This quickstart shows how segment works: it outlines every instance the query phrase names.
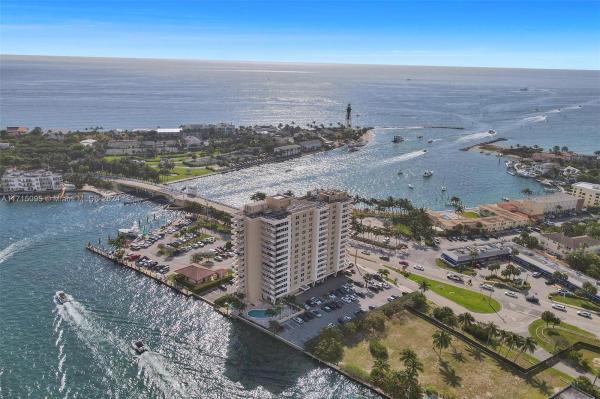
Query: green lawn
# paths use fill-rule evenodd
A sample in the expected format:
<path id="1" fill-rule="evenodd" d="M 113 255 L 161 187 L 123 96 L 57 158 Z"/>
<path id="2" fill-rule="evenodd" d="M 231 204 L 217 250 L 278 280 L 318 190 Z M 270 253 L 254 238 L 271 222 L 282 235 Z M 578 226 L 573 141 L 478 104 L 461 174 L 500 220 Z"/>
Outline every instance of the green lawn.
<path id="1" fill-rule="evenodd" d="M 408 278 L 418 283 L 422 281 L 427 281 L 429 284 L 429 289 L 434 292 L 466 308 L 467 310 L 478 313 L 492 313 L 501 310 L 501 304 L 494 299 L 480 293 L 467 289 L 448 284 L 435 280 L 430 279 L 414 274 L 410 274 Z"/>
<path id="2" fill-rule="evenodd" d="M 588 300 L 582 298 L 578 298 L 560 295 L 551 295 L 551 300 L 562 303 L 575 306 L 598 312 L 600 312 L 600 306 Z"/>
<path id="3" fill-rule="evenodd" d="M 396 224 L 395 223 L 394 228 L 395 232 L 399 233 L 404 236 L 410 237 L 412 236 L 412 232 L 410 228 L 407 225 L 400 223 Z"/>
<path id="4" fill-rule="evenodd" d="M 466 211 L 462 213 L 462 216 L 472 219 L 476 219 L 480 217 L 478 213 L 474 211 Z"/>
<path id="5" fill-rule="evenodd" d="M 398 355 L 405 347 L 415 351 L 424 368 L 418 380 L 423 386 L 432 387 L 441 394 L 450 397 L 469 399 L 482 398 L 541 398 L 547 398 L 557 389 L 565 386 L 572 380 L 553 369 L 547 370 L 527 380 L 521 378 L 486 355 L 472 348 L 457 338 L 453 338 L 451 346 L 440 353 L 434 350 L 431 336 L 438 329 L 431 324 L 407 312 L 403 312 L 393 319 L 386 321 L 386 330 L 377 337 L 389 352 L 389 363 L 392 368 L 402 370 L 403 366 Z M 369 338 L 357 342 L 353 342 L 344 347 L 344 352 L 340 367 L 361 379 L 368 381 L 374 360 L 369 350 Z"/>
<path id="6" fill-rule="evenodd" d="M 171 170 L 171 175 L 161 175 L 161 182 L 170 182 L 194 176 L 201 176 L 212 172 L 208 169 L 199 167 L 197 168 L 193 167 L 177 166 Z"/>
<path id="7" fill-rule="evenodd" d="M 554 328 L 551 324 L 548 328 L 542 319 L 538 319 L 531 323 L 528 328 L 530 336 L 535 339 L 538 344 L 547 351 L 552 353 L 560 346 L 567 346 L 578 341 L 582 341 L 597 345 L 600 345 L 600 341 L 597 336 L 590 332 L 566 323 L 562 322 Z"/>

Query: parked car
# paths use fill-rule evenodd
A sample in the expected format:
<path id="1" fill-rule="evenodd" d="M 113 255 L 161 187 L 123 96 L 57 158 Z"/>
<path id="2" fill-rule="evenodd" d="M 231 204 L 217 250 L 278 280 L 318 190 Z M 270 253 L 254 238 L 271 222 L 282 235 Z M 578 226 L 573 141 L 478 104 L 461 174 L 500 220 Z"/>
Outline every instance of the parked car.
<path id="1" fill-rule="evenodd" d="M 506 290 L 505 295 L 510 297 L 513 298 L 518 298 L 518 296 L 515 292 L 511 291 L 507 291 Z"/>
<path id="2" fill-rule="evenodd" d="M 296 323 L 301 324 L 305 323 L 304 322 L 300 317 L 294 317 L 293 319 Z"/>
<path id="3" fill-rule="evenodd" d="M 423 266 L 416 264 L 412 267 L 416 270 L 423 271 L 425 270 Z"/>
<path id="4" fill-rule="evenodd" d="M 481 288 L 489 291 L 494 291 L 494 287 L 492 285 L 488 284 L 483 284 L 482 283 Z"/>
<path id="5" fill-rule="evenodd" d="M 539 272 L 534 272 L 533 274 L 532 272 L 532 277 L 534 278 L 538 278 L 542 276 L 543 275 Z"/>

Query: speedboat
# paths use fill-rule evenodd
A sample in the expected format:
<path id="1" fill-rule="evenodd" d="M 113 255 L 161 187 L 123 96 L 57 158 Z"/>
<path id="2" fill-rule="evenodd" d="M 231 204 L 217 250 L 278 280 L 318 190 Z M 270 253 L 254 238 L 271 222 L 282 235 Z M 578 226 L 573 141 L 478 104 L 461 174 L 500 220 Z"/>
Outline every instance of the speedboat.
<path id="1" fill-rule="evenodd" d="M 444 192 L 448 189 L 444 186 L 442 186 L 441 189 L 442 192 Z"/>
<path id="2" fill-rule="evenodd" d="M 435 140 L 431 139 L 426 142 L 429 144 L 433 143 L 433 141 Z"/>
<path id="3" fill-rule="evenodd" d="M 132 347 L 138 354 L 142 354 L 147 351 L 149 350 L 141 340 L 137 340 L 131 342 Z"/>
<path id="4" fill-rule="evenodd" d="M 433 171 L 431 170 L 427 170 L 423 173 L 423 177 L 431 177 L 433 175 Z"/>
<path id="5" fill-rule="evenodd" d="M 488 129 L 488 134 L 493 135 L 495 135 L 497 132 L 495 130 L 491 129 L 489 131 Z"/>
<path id="6" fill-rule="evenodd" d="M 399 170 L 397 174 L 399 175 L 403 175 L 403 171 L 400 170 L 400 172 Z"/>
<path id="7" fill-rule="evenodd" d="M 416 136 L 418 139 L 422 139 L 423 137 L 423 135 L 418 135 Z"/>
<path id="8" fill-rule="evenodd" d="M 71 301 L 71 299 L 65 292 L 61 291 L 57 291 L 55 295 L 55 298 L 59 304 L 63 304 Z"/>
<path id="9" fill-rule="evenodd" d="M 507 197 L 503 197 L 502 200 L 506 202 L 509 202 L 511 200 Z"/>
<path id="10" fill-rule="evenodd" d="M 414 189 L 414 186 L 412 184 L 408 184 L 408 186 L 410 189 Z"/>

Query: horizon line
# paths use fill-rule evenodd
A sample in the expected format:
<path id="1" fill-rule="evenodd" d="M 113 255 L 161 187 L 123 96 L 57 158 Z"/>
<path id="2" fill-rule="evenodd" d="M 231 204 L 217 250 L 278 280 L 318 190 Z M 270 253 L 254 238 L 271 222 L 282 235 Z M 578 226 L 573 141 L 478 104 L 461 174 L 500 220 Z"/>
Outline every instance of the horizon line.
<path id="1" fill-rule="evenodd" d="M 148 57 L 130 57 L 108 56 L 67 55 L 29 54 L 14 54 L 0 53 L 0 57 L 21 57 L 40 58 L 44 57 L 51 58 L 71 58 L 94 59 L 109 59 L 126 60 L 149 61 L 174 61 L 197 62 L 216 62 L 249 63 L 261 64 L 270 63 L 276 64 L 309 65 L 351 66 L 369 66 L 414 67 L 444 68 L 477 69 L 524 70 L 563 71 L 600 72 L 600 69 L 557 68 L 525 67 L 510 67 L 488 66 L 463 66 L 441 65 L 405 64 L 357 63 L 329 62 L 291 61 L 273 60 L 241 60 L 219 59 L 191 58 Z"/>

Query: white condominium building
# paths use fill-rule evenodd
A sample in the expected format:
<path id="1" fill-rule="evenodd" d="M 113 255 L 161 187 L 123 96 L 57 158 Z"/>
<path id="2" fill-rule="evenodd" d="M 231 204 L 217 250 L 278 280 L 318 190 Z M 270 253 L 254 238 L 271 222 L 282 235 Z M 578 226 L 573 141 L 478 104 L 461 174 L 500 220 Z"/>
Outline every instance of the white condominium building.
<path id="1" fill-rule="evenodd" d="M 61 190 L 63 186 L 62 176 L 51 172 L 42 170 L 34 171 L 22 171 L 13 169 L 7 171 L 2 177 L 0 181 L 0 191 L 7 193 L 25 193 L 48 192 Z"/>
<path id="2" fill-rule="evenodd" d="M 239 293 L 244 294 L 247 301 L 252 303 L 269 302 L 274 303 L 277 299 L 299 292 L 301 287 L 308 286 L 338 272 L 346 267 L 345 254 L 350 232 L 350 223 L 352 208 L 352 201 L 346 192 L 334 190 L 314 190 L 299 198 L 281 195 L 269 196 L 263 201 L 246 204 L 243 211 L 234 217 L 234 243 L 238 258 L 236 274 Z"/>
<path id="3" fill-rule="evenodd" d="M 572 185 L 572 191 L 573 195 L 579 198 L 583 199 L 583 206 L 587 208 L 600 206 L 600 184 L 596 184 L 585 182 L 579 182 Z"/>

